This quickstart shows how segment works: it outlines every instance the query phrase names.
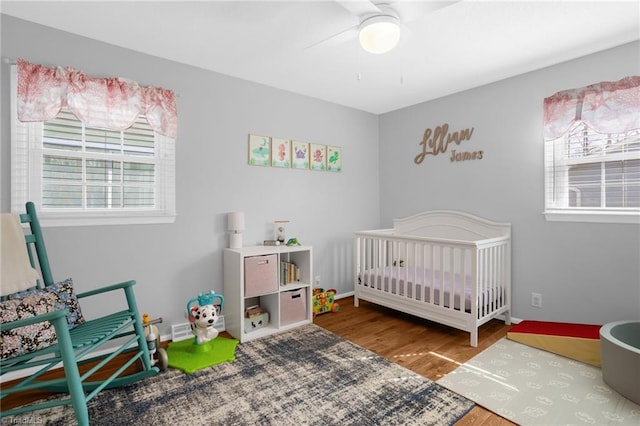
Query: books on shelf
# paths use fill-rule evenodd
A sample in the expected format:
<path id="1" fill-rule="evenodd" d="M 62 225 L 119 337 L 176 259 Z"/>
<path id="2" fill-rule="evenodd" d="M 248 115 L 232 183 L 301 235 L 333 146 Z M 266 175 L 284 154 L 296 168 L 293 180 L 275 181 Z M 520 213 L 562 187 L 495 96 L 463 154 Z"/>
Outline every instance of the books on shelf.
<path id="1" fill-rule="evenodd" d="M 280 284 L 284 285 L 300 281 L 300 274 L 298 266 L 291 262 L 281 261 L 280 264 Z"/>

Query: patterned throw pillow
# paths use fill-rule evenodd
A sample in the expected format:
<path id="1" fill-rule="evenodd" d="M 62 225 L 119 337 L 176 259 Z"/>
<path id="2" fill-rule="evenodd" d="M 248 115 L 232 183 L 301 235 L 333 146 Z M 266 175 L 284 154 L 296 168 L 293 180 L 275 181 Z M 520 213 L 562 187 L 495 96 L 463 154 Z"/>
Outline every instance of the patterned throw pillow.
<path id="1" fill-rule="evenodd" d="M 60 305 L 67 307 L 69 311 L 66 318 L 69 329 L 71 329 L 85 322 L 85 320 L 82 314 L 78 299 L 73 290 L 73 283 L 71 277 L 65 280 L 51 285 L 43 289 L 34 289 L 21 292 L 10 295 L 8 299 L 20 299 L 30 295 L 41 293 L 43 292 L 52 294 Z"/>
<path id="2" fill-rule="evenodd" d="M 28 326 L 7 330 L 3 328 L 0 334 L 1 359 L 18 356 L 47 347 L 57 341 L 55 330 L 50 322 L 46 321 Z M 8 300 L 0 303 L 0 324 L 6 323 L 20 319 L 28 318 L 47 313 L 59 308 L 59 302 L 53 293 L 44 292 L 38 294 L 34 293 L 20 299 Z"/>

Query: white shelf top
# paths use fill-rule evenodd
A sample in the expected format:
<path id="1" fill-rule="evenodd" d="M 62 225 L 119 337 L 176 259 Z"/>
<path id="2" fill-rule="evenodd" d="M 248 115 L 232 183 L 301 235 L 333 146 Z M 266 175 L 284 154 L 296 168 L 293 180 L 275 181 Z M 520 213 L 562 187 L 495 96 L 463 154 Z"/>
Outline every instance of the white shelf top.
<path id="1" fill-rule="evenodd" d="M 268 254 L 279 253 L 287 253 L 301 251 L 307 251 L 311 250 L 311 246 L 288 246 L 284 245 L 274 246 L 269 246 L 261 245 L 259 246 L 246 246 L 241 248 L 235 249 L 227 248 L 224 250 L 228 251 L 238 253 L 245 256 L 251 256 Z"/>

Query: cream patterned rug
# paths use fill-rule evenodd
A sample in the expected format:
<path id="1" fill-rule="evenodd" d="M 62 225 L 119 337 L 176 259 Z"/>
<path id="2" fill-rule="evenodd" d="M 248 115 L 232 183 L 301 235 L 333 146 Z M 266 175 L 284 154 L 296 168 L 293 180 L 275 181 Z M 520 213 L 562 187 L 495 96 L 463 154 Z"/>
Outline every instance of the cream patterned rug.
<path id="1" fill-rule="evenodd" d="M 599 368 L 503 338 L 441 379 L 437 383 L 520 425 L 640 425 L 640 407 L 612 390 L 604 382 Z"/>
<path id="2" fill-rule="evenodd" d="M 341 425 L 420 425 L 452 425 L 475 406 L 473 402 L 413 372 L 315 325 L 310 325 L 238 345 L 235 360 L 187 374 L 172 369 L 132 385 L 101 392 L 88 403 L 91 426 L 114 425 L 194 425 Z M 26 424 L 74 425 L 73 410 L 68 406 L 54 408 L 0 420 L 1 425 Z"/>

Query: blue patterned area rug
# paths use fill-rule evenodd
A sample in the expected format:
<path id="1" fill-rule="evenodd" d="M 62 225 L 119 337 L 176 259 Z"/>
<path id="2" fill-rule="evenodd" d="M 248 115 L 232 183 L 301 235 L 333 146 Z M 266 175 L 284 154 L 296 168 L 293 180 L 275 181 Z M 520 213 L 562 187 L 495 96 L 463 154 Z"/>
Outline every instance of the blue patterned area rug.
<path id="1" fill-rule="evenodd" d="M 276 335 L 237 345 L 235 361 L 220 364 L 189 375 L 171 369 L 156 376 L 126 387 L 103 391 L 88 404 L 91 425 L 113 425 L 134 424 L 157 425 L 372 425 L 452 425 L 476 404 L 433 382 L 313 324 Z M 27 415 L 51 425 L 74 424 L 73 409 L 68 406 L 35 412 Z"/>

